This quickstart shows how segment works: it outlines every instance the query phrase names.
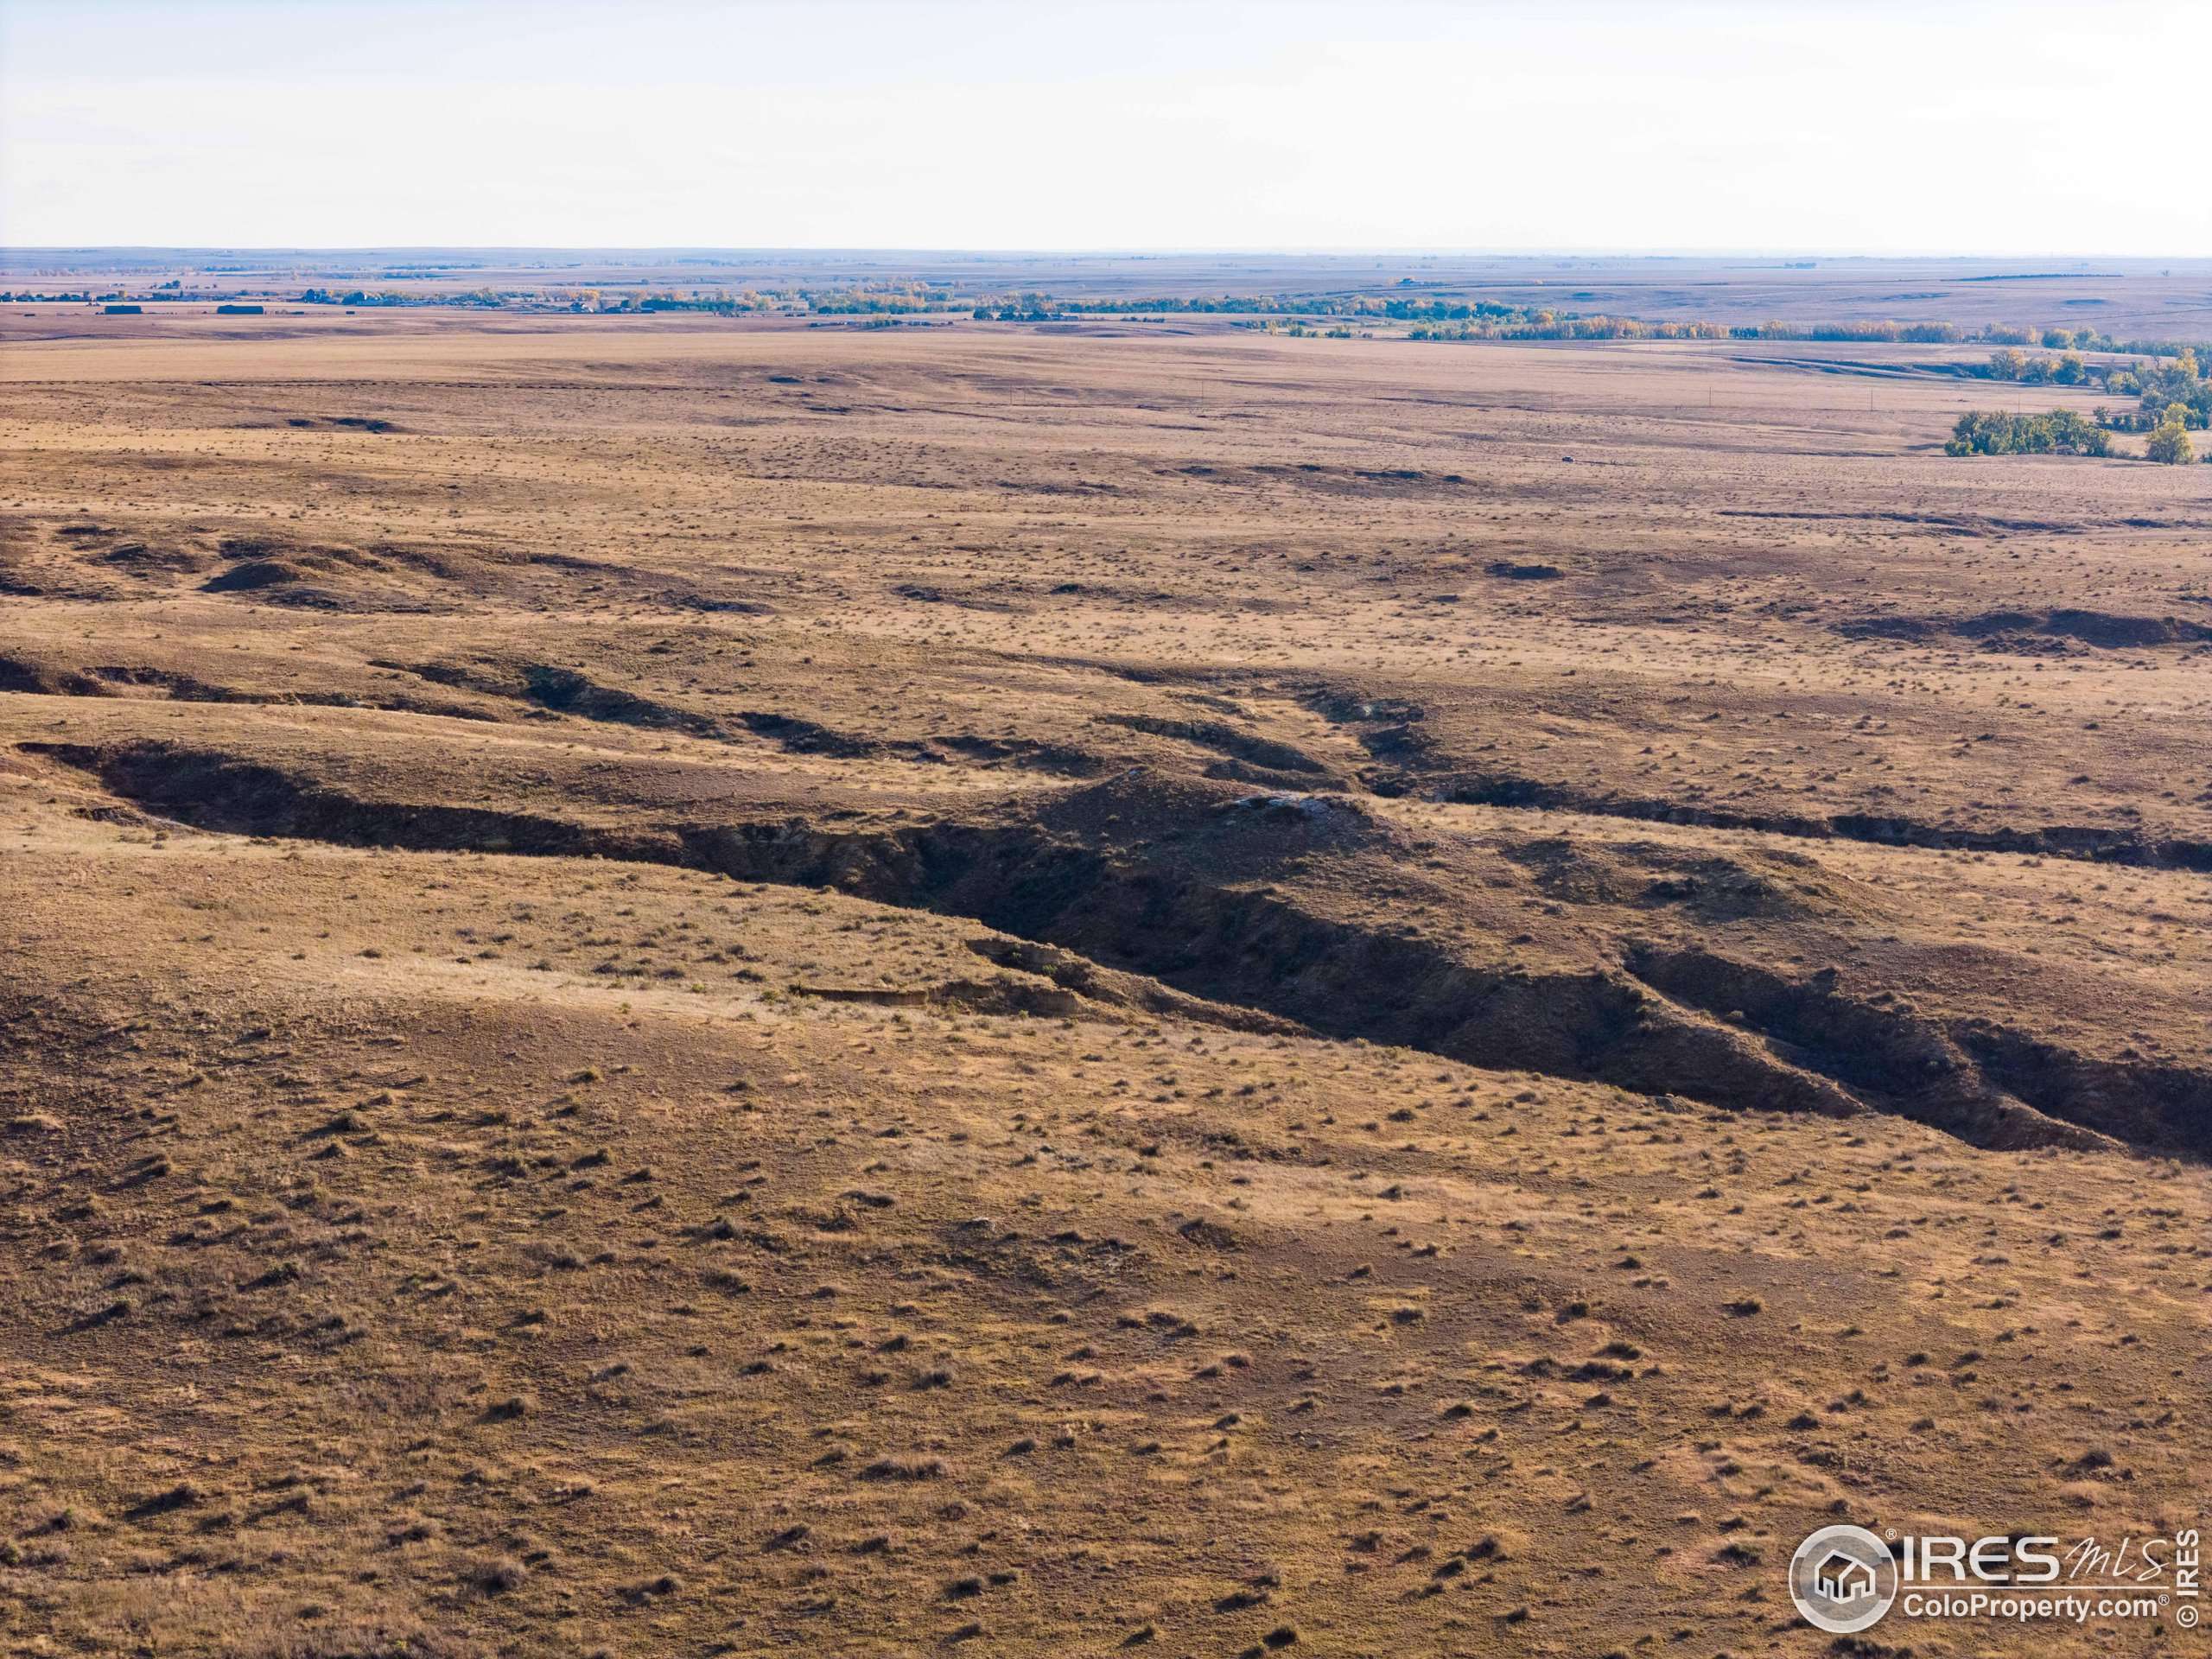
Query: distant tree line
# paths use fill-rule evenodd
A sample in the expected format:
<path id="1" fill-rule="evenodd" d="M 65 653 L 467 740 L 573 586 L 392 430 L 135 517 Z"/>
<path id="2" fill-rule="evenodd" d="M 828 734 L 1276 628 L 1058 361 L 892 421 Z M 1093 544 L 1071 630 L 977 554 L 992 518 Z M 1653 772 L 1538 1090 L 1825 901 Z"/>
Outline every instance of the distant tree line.
<path id="1" fill-rule="evenodd" d="M 1961 416 L 1945 452 L 1955 456 L 1975 454 L 2061 454 L 2103 456 L 2110 454 L 2108 434 L 2090 419 L 2071 410 L 2053 410 L 2043 415 L 2017 415 L 2004 411 L 1973 411 Z"/>
<path id="2" fill-rule="evenodd" d="M 986 298 L 973 307 L 971 315 L 978 321 L 1046 321 L 1090 316 L 1220 315 L 1246 316 L 1294 316 L 1317 320 L 1352 319 L 1440 321 L 1527 321 L 1543 313 L 1487 301 L 1345 295 L 1205 296 L 1065 299 L 1033 290 Z"/>
<path id="3" fill-rule="evenodd" d="M 1738 340 L 1987 345 L 2005 348 L 1991 359 L 1991 378 L 2063 385 L 2099 384 L 2105 372 L 2083 354 L 2120 354 L 2154 359 L 2212 355 L 2212 343 L 2115 339 L 2093 329 L 1994 324 L 1975 328 L 1942 321 L 1874 319 L 1729 323 L 1699 319 L 1660 321 L 1580 314 L 1545 306 L 1513 304 L 1459 294 L 1362 293 L 1115 296 L 1067 296 L 1039 290 L 961 293 L 946 283 L 912 279 L 773 289 L 661 291 L 553 289 L 478 289 L 464 294 L 310 287 L 299 296 L 306 303 L 359 307 L 464 305 L 607 313 L 695 312 L 721 315 L 776 313 L 830 316 L 949 314 L 988 322 L 1043 323 L 1094 316 L 1155 321 L 1186 315 L 1294 319 L 1315 334 L 1363 322 L 1407 324 L 1409 338 L 1421 340 Z M 2056 357 L 2036 358 L 2016 348 L 2039 346 Z M 25 294 L 0 299 L 92 297 Z"/>
<path id="4" fill-rule="evenodd" d="M 1416 326 L 1408 332 L 1411 339 L 1435 340 L 1722 340 L 1752 336 L 1739 328 L 1707 321 L 1656 321 L 1598 315 L 1583 316 L 1538 308 L 1510 320 L 1471 321 L 1451 327 L 1437 325 Z"/>
<path id="5" fill-rule="evenodd" d="M 504 305 L 509 296 L 487 287 L 461 293 L 411 294 L 394 291 L 357 289 L 341 293 L 318 287 L 304 288 L 300 296 L 302 303 L 345 306 L 356 308 L 391 308 L 431 305 L 498 308 Z"/>
<path id="6" fill-rule="evenodd" d="M 1942 321 L 1873 319 L 1728 323 L 1700 319 L 1662 321 L 1580 314 L 1547 306 L 1508 303 L 1457 293 L 1352 292 L 1319 294 L 1072 296 L 1032 289 L 963 294 L 946 283 L 910 279 L 777 289 L 649 290 L 476 289 L 467 293 L 310 287 L 299 296 L 306 303 L 359 307 L 468 305 L 625 313 L 679 311 L 728 315 L 771 312 L 837 315 L 956 314 L 980 321 L 1038 323 L 1090 317 L 1165 318 L 1185 315 L 1299 318 L 1317 328 L 1366 321 L 1408 325 L 1410 337 L 1422 340 L 1686 340 L 1987 345 L 2079 353 L 2117 353 L 2167 359 L 2193 348 L 2183 341 L 2115 340 L 2095 330 L 1995 324 L 1975 328 Z M 2015 378 L 2035 381 L 2042 372 L 2025 356 Z"/>
<path id="7" fill-rule="evenodd" d="M 2186 462 L 2195 457 L 2189 432 L 2212 427 L 2212 379 L 2202 374 L 2196 350 L 2184 345 L 2167 357 L 2122 365 L 2088 363 L 2076 350 L 2067 350 L 2054 357 L 2031 357 L 2009 346 L 1992 354 L 1986 373 L 1993 379 L 2027 384 L 2095 386 L 2112 395 L 2135 398 L 2135 409 L 2113 411 L 2101 404 L 2094 412 L 2094 424 L 2106 430 L 2149 434 L 2145 453 L 2152 460 Z M 1977 440 L 1953 453 L 2011 453 L 1986 447 Z M 1954 444 L 1975 438 L 1962 427 Z"/>
<path id="8" fill-rule="evenodd" d="M 2186 349 L 2172 361 L 2136 365 L 2107 376 L 2104 385 L 2112 394 L 2136 396 L 2139 404 L 2135 411 L 2106 416 L 2107 423 L 2116 429 L 2152 430 L 2171 423 L 2186 430 L 2212 428 L 2212 379 L 2202 373 L 2196 352 Z"/>
<path id="9" fill-rule="evenodd" d="M 2110 372 L 2109 369 L 2092 369 L 2077 351 L 2068 350 L 2057 357 L 2030 358 L 2016 347 L 2006 346 L 1991 354 L 1986 372 L 1990 378 L 2032 384 L 2081 385 L 2103 378 Z"/>
<path id="10" fill-rule="evenodd" d="M 2138 411 L 2114 416 L 2100 408 L 2089 417 L 2070 410 L 2054 410 L 2038 416 L 1974 410 L 1960 416 L 1944 448 L 1950 455 L 2059 454 L 2106 456 L 2112 453 L 2108 434 L 2115 429 L 2145 433 L 2144 459 L 2164 464 L 2189 464 L 2196 458 L 2190 432 L 2212 423 L 2212 384 L 2196 372 L 2195 359 L 2186 355 L 2177 362 L 2152 372 L 2153 383 Z"/>
<path id="11" fill-rule="evenodd" d="M 2038 416 L 1974 410 L 1960 416 L 1944 450 L 1952 456 L 1993 454 L 2052 454 L 2107 456 L 2112 454 L 2107 427 L 2071 410 L 2054 410 Z M 2183 405 L 2171 405 L 2153 425 L 2147 426 L 2144 459 L 2163 464 L 2187 464 L 2196 459 L 2189 429 L 2183 421 Z"/>
<path id="12" fill-rule="evenodd" d="M 2047 350 L 2169 358 L 2191 353 L 2202 356 L 2212 350 L 2212 345 L 2171 340 L 2121 339 L 2087 327 L 2074 329 L 2048 327 L 2040 330 L 1999 324 L 1985 327 L 1975 338 L 1983 343 L 2001 346 L 2039 346 Z"/>

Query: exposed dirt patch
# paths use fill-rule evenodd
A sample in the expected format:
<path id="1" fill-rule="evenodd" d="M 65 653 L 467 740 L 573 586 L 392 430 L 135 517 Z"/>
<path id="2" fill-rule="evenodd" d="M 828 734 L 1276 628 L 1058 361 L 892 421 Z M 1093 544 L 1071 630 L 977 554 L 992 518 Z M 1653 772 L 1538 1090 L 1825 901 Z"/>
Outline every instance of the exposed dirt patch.
<path id="1" fill-rule="evenodd" d="M 1837 631 L 1847 637 L 1923 641 L 1950 638 L 1975 642 L 1991 649 L 2015 649 L 2065 641 L 2107 651 L 2212 643 L 2212 625 L 2186 618 L 2120 614 L 2078 609 L 2044 611 L 1994 611 L 1961 618 L 1883 616 L 1837 624 Z"/>
<path id="2" fill-rule="evenodd" d="M 204 591 L 217 593 L 254 592 L 307 581 L 307 573 L 297 566 L 283 559 L 244 559 L 202 584 Z"/>

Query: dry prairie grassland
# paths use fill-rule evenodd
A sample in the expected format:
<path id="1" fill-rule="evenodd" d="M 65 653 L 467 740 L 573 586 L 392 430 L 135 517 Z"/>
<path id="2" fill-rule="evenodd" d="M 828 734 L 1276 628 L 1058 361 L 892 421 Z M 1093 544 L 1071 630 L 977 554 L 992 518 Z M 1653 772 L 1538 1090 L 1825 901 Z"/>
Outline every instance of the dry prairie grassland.
<path id="1" fill-rule="evenodd" d="M 1839 1642 L 1797 1619 L 1781 1573 L 1799 1537 L 1838 1518 L 1904 1531 L 2158 1534 L 2197 1520 L 2206 1495 L 2212 1067 L 2212 470 L 2053 457 L 1947 459 L 1942 438 L 1989 391 L 1949 372 L 1957 348 L 1745 343 L 1477 346 L 1273 338 L 1211 327 L 802 330 L 678 320 L 482 320 L 427 310 L 386 317 L 120 319 L 110 339 L 16 335 L 0 362 L 0 1628 L 12 1652 L 274 1654 L 2065 1654 L 2164 1650 L 2145 1628 L 1919 1624 Z"/>

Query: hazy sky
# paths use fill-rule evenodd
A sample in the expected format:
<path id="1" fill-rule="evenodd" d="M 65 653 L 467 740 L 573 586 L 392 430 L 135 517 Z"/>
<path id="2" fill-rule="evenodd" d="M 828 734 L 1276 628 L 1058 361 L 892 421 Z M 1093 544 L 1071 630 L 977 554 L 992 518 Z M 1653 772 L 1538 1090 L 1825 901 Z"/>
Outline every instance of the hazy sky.
<path id="1" fill-rule="evenodd" d="M 2212 159 L 2202 122 L 2212 22 L 2209 0 L 2076 0 L 2054 6 L 1815 0 L 1712 4 L 1354 0 L 1332 4 L 979 3 L 410 0 L 0 0 L 0 241 L 7 244 L 727 245 L 745 247 L 1694 249 L 2212 255 Z"/>

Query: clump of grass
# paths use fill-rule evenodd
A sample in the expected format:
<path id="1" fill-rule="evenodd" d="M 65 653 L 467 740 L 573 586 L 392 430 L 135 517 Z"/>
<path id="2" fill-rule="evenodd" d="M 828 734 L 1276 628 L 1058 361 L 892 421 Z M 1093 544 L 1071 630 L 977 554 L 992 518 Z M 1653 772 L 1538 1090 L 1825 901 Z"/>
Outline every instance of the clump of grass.
<path id="1" fill-rule="evenodd" d="M 501 1556 L 480 1559 L 469 1564 L 463 1575 L 465 1581 L 487 1596 L 508 1593 L 520 1587 L 527 1577 L 527 1570 L 521 1562 L 511 1557 Z"/>
<path id="2" fill-rule="evenodd" d="M 939 1459 L 909 1459 L 882 1458 L 871 1462 L 860 1471 L 860 1479 L 870 1481 L 917 1482 L 941 1478 L 947 1471 L 945 1464 Z"/>
<path id="3" fill-rule="evenodd" d="M 188 1479 L 143 1500 L 125 1512 L 126 1518 L 133 1520 L 149 1519 L 183 1509 L 195 1506 L 203 1500 L 204 1495 L 200 1488 Z"/>

